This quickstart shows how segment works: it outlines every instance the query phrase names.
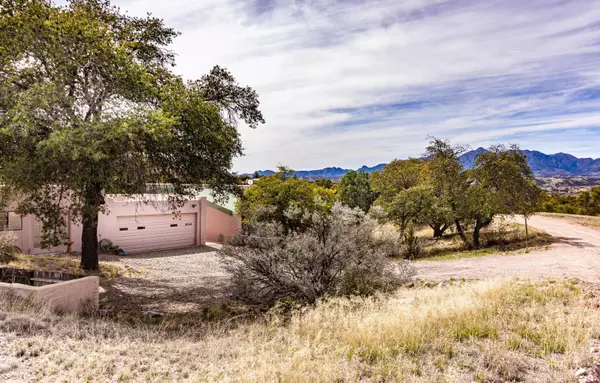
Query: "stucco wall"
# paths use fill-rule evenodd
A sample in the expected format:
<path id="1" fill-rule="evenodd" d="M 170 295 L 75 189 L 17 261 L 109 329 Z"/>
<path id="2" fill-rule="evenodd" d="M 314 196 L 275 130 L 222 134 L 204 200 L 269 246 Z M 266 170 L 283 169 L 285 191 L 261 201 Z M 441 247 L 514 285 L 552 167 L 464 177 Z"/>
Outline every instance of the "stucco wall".
<path id="1" fill-rule="evenodd" d="M 137 203 L 125 197 L 107 197 L 106 202 L 107 212 L 99 215 L 98 234 L 99 241 L 105 238 L 109 239 L 114 242 L 116 240 L 118 231 L 117 218 L 119 216 L 152 215 L 173 213 L 164 203 L 157 203 L 149 204 Z M 202 198 L 191 200 L 185 203 L 185 205 L 178 209 L 182 214 L 189 213 L 198 213 L 196 225 L 198 231 L 196 238 L 201 239 L 197 245 L 204 244 L 202 236 L 202 231 L 205 223 L 202 220 L 202 209 L 206 203 L 206 198 Z M 81 251 L 81 241 L 82 229 L 81 225 L 71 223 L 70 230 L 70 238 L 73 243 L 72 250 L 77 252 Z"/>
<path id="2" fill-rule="evenodd" d="M 6 283 L 0 283 L 0 291 L 4 290 L 24 299 L 31 299 L 45 305 L 52 309 L 56 309 L 67 312 L 77 312 L 86 309 L 97 310 L 99 303 L 99 277 L 93 276 L 53 284 L 39 287 L 18 284 Z"/>
<path id="3" fill-rule="evenodd" d="M 221 235 L 225 241 L 227 241 L 236 235 L 241 226 L 241 220 L 237 216 L 226 213 L 208 204 L 206 211 L 206 240 L 209 242 L 219 242 Z"/>
<path id="4" fill-rule="evenodd" d="M 16 238 L 16 244 L 22 251 L 27 252 L 31 252 L 33 241 L 32 237 L 33 229 L 33 222 L 34 216 L 30 215 L 22 217 L 22 229 L 8 232 L 13 234 Z M 16 209 L 17 205 L 16 201 L 10 201 L 7 205 L 3 210 L 9 211 L 13 211 Z"/>
<path id="5" fill-rule="evenodd" d="M 117 216 L 153 215 L 162 214 L 172 214 L 166 203 L 156 201 L 151 204 L 143 204 L 122 196 L 106 196 L 106 202 L 107 212 L 99 215 L 98 236 L 100 241 L 105 238 L 115 241 L 118 229 Z M 204 245 L 208 239 L 206 229 L 211 225 L 207 225 L 208 220 L 207 211 L 207 197 L 199 197 L 184 203 L 186 204 L 178 209 L 182 214 L 191 213 L 196 213 L 197 220 L 196 225 L 197 230 L 196 237 L 197 245 Z M 53 252 L 65 252 L 67 248 L 63 246 L 45 250 L 35 249 L 33 236 L 35 220 L 35 216 L 27 215 L 22 218 L 22 228 L 21 232 L 15 232 L 18 238 L 18 246 L 26 253 Z M 73 243 L 72 250 L 76 252 L 81 252 L 82 226 L 68 220 L 68 226 L 67 230 L 69 238 Z M 219 218 L 220 214 L 228 214 L 220 213 L 212 216 L 212 220 L 218 227 L 211 231 L 218 233 L 222 232 L 226 235 L 236 232 L 237 226 L 230 227 L 231 216 Z"/>

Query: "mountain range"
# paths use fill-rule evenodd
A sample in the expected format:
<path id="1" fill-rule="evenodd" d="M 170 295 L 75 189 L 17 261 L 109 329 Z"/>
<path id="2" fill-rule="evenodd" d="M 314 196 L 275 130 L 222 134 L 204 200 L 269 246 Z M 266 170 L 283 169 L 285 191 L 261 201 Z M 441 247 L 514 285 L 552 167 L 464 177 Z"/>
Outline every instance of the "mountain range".
<path id="1" fill-rule="evenodd" d="M 528 163 L 536 177 L 564 177 L 587 176 L 600 176 L 600 159 L 584 158 L 578 158 L 572 155 L 564 153 L 550 154 L 550 155 L 537 151 L 524 150 Z M 353 169 L 346 169 L 338 167 L 328 167 L 321 169 L 297 171 L 294 174 L 300 178 L 313 180 L 322 179 L 330 179 L 336 182 Z M 463 154 L 460 159 L 465 168 L 471 168 L 478 154 L 487 150 L 483 148 L 479 148 Z M 372 167 L 364 166 L 356 170 L 363 171 L 370 173 L 383 169 L 386 164 L 382 163 Z M 275 173 L 271 170 L 258 171 L 259 175 L 267 175 Z"/>

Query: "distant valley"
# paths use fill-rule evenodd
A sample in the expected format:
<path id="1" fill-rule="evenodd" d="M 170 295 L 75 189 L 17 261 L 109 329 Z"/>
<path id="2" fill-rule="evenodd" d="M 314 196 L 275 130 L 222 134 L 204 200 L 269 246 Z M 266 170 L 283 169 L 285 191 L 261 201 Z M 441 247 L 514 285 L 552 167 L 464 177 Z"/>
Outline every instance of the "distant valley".
<path id="1" fill-rule="evenodd" d="M 580 180 L 585 183 L 590 182 L 587 177 L 592 177 L 592 183 L 596 184 L 600 177 L 600 159 L 584 158 L 578 158 L 572 155 L 564 153 L 559 153 L 550 155 L 537 151 L 523 150 L 536 178 L 555 177 L 553 178 L 585 177 Z M 322 169 L 296 171 L 295 175 L 301 178 L 312 180 L 325 179 L 329 179 L 333 181 L 338 181 L 347 173 L 354 169 L 346 169 L 338 167 L 327 167 Z M 466 168 L 472 167 L 477 155 L 486 150 L 483 148 L 479 148 L 468 152 L 461 156 L 461 161 Z M 355 170 L 360 170 L 370 173 L 383 169 L 387 164 L 383 163 L 371 167 L 365 166 Z M 261 175 L 267 175 L 275 173 L 271 170 L 257 172 Z"/>

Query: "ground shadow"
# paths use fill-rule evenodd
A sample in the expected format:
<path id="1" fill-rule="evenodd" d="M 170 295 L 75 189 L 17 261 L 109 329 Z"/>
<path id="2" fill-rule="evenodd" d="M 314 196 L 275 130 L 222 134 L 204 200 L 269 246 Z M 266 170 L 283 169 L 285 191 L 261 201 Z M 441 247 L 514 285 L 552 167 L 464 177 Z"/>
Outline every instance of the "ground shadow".
<path id="1" fill-rule="evenodd" d="M 180 256 L 184 255 L 197 254 L 219 251 L 222 245 L 217 244 L 208 244 L 203 246 L 198 246 L 183 248 L 168 250 L 159 250 L 146 252 L 126 254 L 124 257 L 136 259 L 143 259 L 164 258 Z M 112 254 L 101 254 L 101 260 L 106 261 L 117 261 L 124 258 L 120 256 Z"/>
<path id="2" fill-rule="evenodd" d="M 151 280 L 147 278 L 129 277 L 103 281 L 102 286 L 106 291 L 101 298 L 102 307 L 109 316 L 121 317 L 125 315 L 134 316 L 140 316 L 149 311 L 180 313 L 198 312 L 207 307 L 227 302 L 231 300 L 228 290 L 228 278 L 215 276 L 207 277 L 200 283 L 192 285 L 179 284 L 177 280 Z"/>
<path id="3" fill-rule="evenodd" d="M 580 238 L 566 237 L 555 237 L 557 236 L 553 237 L 553 242 L 559 244 L 564 244 L 575 247 L 580 248 L 591 248 L 596 247 L 596 246 L 590 243 L 586 242 Z"/>

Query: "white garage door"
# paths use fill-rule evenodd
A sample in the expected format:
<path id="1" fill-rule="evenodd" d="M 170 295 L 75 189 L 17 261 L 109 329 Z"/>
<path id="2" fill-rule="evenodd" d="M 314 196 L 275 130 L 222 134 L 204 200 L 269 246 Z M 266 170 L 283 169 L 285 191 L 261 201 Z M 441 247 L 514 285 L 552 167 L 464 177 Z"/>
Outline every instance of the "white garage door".
<path id="1" fill-rule="evenodd" d="M 176 216 L 172 214 L 160 215 L 128 216 L 121 216 L 117 217 L 117 236 L 115 244 L 128 253 L 162 249 L 178 248 L 196 245 L 196 213 L 178 215 Z"/>

